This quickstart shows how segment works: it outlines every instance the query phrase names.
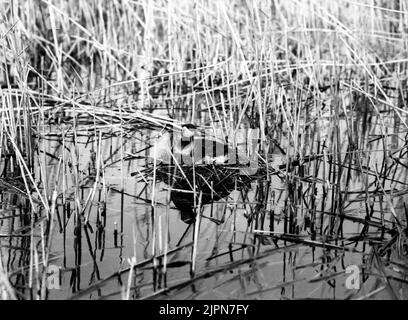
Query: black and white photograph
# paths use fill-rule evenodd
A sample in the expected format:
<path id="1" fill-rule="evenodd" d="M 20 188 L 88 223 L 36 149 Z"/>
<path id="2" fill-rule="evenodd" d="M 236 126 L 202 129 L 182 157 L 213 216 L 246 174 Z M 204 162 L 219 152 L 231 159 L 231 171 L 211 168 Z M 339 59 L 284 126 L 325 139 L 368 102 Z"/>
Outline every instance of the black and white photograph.
<path id="1" fill-rule="evenodd" d="M 0 2 L 0 300 L 61 300 L 133 300 L 141 313 L 143 300 L 157 319 L 218 318 L 245 318 L 255 311 L 254 301 L 311 300 L 408 300 L 408 0 L 4 0 Z"/>

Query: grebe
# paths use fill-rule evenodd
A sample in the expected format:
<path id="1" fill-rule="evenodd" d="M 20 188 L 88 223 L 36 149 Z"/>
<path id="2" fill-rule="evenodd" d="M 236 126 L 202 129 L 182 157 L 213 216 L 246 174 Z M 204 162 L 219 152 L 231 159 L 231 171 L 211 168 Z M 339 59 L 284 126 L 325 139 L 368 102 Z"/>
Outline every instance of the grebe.
<path id="1" fill-rule="evenodd" d="M 248 163 L 248 159 L 239 153 L 235 152 L 233 148 L 214 137 L 203 135 L 195 124 L 183 124 L 179 130 L 165 130 L 153 146 L 151 153 L 151 158 L 158 162 L 156 173 L 157 178 L 173 188 L 169 198 L 180 211 L 181 219 L 187 223 L 193 223 L 195 216 L 194 205 L 198 203 L 197 195 L 201 195 L 200 204 L 205 205 L 226 197 L 236 188 L 241 188 L 253 179 L 248 174 L 243 174 L 235 164 Z M 194 184 L 196 187 L 195 194 L 193 190 Z"/>
<path id="2" fill-rule="evenodd" d="M 236 159 L 232 158 L 237 154 L 227 144 L 212 136 L 203 136 L 196 125 L 188 123 L 181 126 L 181 130 L 174 128 L 171 130 L 164 129 L 159 138 L 151 150 L 150 158 L 165 164 L 175 163 L 182 164 L 211 164 L 225 164 L 226 162 L 235 163 Z"/>

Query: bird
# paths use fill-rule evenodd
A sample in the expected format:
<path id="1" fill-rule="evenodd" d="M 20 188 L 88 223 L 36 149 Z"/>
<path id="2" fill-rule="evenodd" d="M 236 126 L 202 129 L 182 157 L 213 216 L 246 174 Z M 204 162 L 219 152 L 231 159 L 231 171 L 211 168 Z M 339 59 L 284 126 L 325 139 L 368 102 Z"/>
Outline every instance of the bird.
<path id="1" fill-rule="evenodd" d="M 197 125 L 187 123 L 178 128 L 164 128 L 152 148 L 150 158 L 157 162 L 156 171 L 157 178 L 172 187 L 170 199 L 180 212 L 181 218 L 185 223 L 190 224 L 195 221 L 195 206 L 199 203 L 204 205 L 212 203 L 226 197 L 236 188 L 241 188 L 249 183 L 252 179 L 251 175 L 241 173 L 239 164 L 248 163 L 248 158 L 229 145 L 216 137 L 204 134 Z"/>
<path id="2" fill-rule="evenodd" d="M 159 137 L 151 150 L 150 158 L 159 162 L 166 164 L 174 163 L 183 164 L 208 164 L 213 163 L 218 164 L 233 163 L 235 154 L 234 150 L 225 143 L 213 136 L 206 136 L 203 132 L 199 131 L 199 127 L 191 123 L 181 124 L 181 130 L 175 127 L 171 128 L 166 128 L 160 133 Z"/>

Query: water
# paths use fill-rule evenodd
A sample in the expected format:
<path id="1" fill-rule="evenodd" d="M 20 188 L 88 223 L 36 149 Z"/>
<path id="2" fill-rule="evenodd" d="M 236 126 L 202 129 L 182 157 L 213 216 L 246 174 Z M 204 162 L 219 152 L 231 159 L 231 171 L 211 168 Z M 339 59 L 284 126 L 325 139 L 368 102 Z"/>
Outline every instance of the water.
<path id="1" fill-rule="evenodd" d="M 382 267 L 370 261 L 373 270 L 367 269 L 367 260 L 373 258 L 373 248 L 381 251 L 381 244 L 393 240 L 388 231 L 396 227 L 395 216 L 405 225 L 404 211 L 407 179 L 405 166 L 401 166 L 394 173 L 384 168 L 385 164 L 392 168 L 393 159 L 384 156 L 384 143 L 394 151 L 404 150 L 405 131 L 389 136 L 388 140 L 378 139 L 385 127 L 394 128 L 393 117 L 381 119 L 373 115 L 365 131 L 358 128 L 364 125 L 364 119 L 355 122 L 360 142 L 366 149 L 349 150 L 348 135 L 350 128 L 346 119 L 341 119 L 338 127 L 341 144 L 339 150 L 346 172 L 339 180 L 330 173 L 337 158 L 321 145 L 319 157 L 306 163 L 307 170 L 285 175 L 285 164 L 295 159 L 282 154 L 277 147 L 272 150 L 270 166 L 276 169 L 268 181 L 265 177 L 253 180 L 245 189 L 232 191 L 228 197 L 203 207 L 198 236 L 194 236 L 194 225 L 188 225 L 180 219 L 180 212 L 170 200 L 169 185 L 159 181 L 152 183 L 153 174 L 146 174 L 146 169 L 151 170 L 153 165 L 142 158 L 150 153 L 146 148 L 151 132 L 135 130 L 133 137 L 104 135 L 94 137 L 92 130 L 82 137 L 58 139 L 53 136 L 39 140 L 40 149 L 48 153 L 40 153 L 36 161 L 36 177 L 46 172 L 46 189 L 49 197 L 55 188 L 58 193 L 56 215 L 53 220 L 49 266 L 56 266 L 60 273 L 60 288 L 49 289 L 48 299 L 79 298 L 84 299 L 152 298 L 159 299 L 230 299 L 330 298 L 363 297 L 382 286 L 375 273 Z M 2 252 L 13 283 L 16 287 L 25 288 L 30 285 L 30 251 L 34 243 L 40 262 L 42 257 L 41 245 L 46 226 L 38 214 L 33 238 L 18 233 L 19 228 L 26 227 L 24 207 L 13 204 L 20 203 L 11 193 L 8 204 L 3 197 L 0 225 Z M 346 268 L 351 265 L 359 266 L 364 280 L 359 291 L 346 288 L 347 278 Z M 393 289 L 386 287 L 371 298 L 396 298 Z M 288 153 L 295 147 L 290 141 L 290 134 L 283 132 L 280 141 Z M 319 135 L 329 140 L 334 131 L 323 122 Z M 370 214 L 370 225 L 362 238 L 352 239 L 361 235 L 367 216 L 367 207 Z M 390 268 L 398 268 L 399 257 L 394 258 Z M 338 218 L 340 204 L 347 219 Z M 403 295 L 406 289 L 396 282 L 396 286 Z M 129 278 L 132 261 L 136 268 Z M 11 233 L 20 235 L 16 237 L 7 237 Z M 350 162 L 345 160 L 347 155 L 352 156 Z M 341 191 L 335 186 L 340 181 Z M 34 287 L 38 280 L 32 277 Z M 131 155 L 143 156 L 139 160 Z M 337 163 L 336 172 L 341 172 Z"/>

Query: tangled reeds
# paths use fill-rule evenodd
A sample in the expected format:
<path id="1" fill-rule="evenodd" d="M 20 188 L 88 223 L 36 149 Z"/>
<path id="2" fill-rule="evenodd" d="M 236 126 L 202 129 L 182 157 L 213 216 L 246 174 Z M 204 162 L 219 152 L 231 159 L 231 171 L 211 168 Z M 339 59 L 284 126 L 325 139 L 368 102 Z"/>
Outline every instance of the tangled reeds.
<path id="1" fill-rule="evenodd" d="M 170 297 L 187 298 L 341 298 L 346 299 L 407 298 L 407 143 L 407 47 L 408 3 L 404 1 L 280 1 L 119 1 L 31 1 L 2 3 L 0 30 L 0 282 L 1 299 L 95 298 L 158 299 Z M 159 164 L 148 156 L 160 131 L 178 128 L 189 122 L 210 131 L 221 140 L 239 135 L 241 128 L 258 129 L 256 154 L 258 165 L 257 174 L 245 175 L 237 165 Z M 347 288 L 347 267 L 354 266 L 360 273 L 359 288 Z M 179 211 L 188 224 L 180 223 Z"/>

